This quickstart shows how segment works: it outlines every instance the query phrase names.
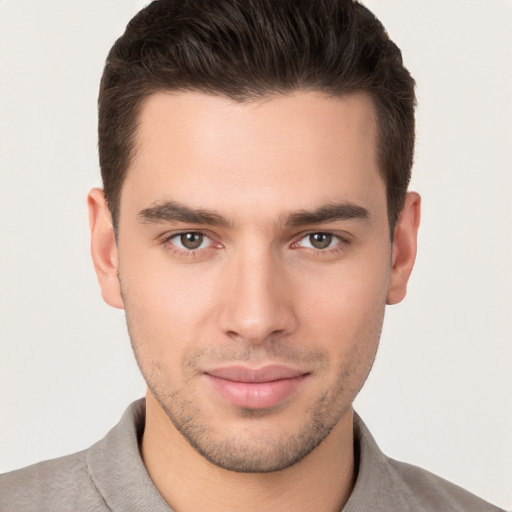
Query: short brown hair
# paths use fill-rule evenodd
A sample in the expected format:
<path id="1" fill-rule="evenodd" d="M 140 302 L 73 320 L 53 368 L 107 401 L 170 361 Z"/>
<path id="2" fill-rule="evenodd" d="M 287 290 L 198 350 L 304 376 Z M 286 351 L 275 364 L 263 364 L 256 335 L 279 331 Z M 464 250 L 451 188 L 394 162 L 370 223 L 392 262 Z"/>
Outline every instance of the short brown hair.
<path id="1" fill-rule="evenodd" d="M 138 13 L 129 23 L 124 33 L 115 43 L 108 56 L 101 82 L 99 96 L 99 157 L 106 199 L 117 229 L 120 191 L 132 157 L 140 107 L 144 99 L 160 90 L 198 91 L 225 96 L 241 102 L 273 94 L 281 94 L 299 90 L 321 91 L 338 96 L 357 91 L 367 92 L 372 98 L 377 112 L 379 165 L 386 184 L 389 224 L 392 231 L 403 206 L 410 178 L 414 149 L 414 110 L 415 104 L 414 81 L 403 64 L 400 50 L 390 39 L 381 23 L 367 8 L 352 0 L 156 0 Z"/>

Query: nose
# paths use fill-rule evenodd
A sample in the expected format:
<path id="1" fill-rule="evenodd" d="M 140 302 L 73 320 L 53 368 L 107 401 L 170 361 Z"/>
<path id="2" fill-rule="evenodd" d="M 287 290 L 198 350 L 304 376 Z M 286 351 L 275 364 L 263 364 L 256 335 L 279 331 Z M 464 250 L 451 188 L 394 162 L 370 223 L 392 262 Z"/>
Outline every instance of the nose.
<path id="1" fill-rule="evenodd" d="M 228 264 L 223 279 L 222 293 L 225 294 L 219 320 L 221 330 L 231 337 L 255 344 L 261 344 L 289 334 L 294 331 L 297 325 L 297 319 L 293 305 L 293 288 L 291 280 L 282 264 L 268 248 L 257 251 L 253 250 L 239 251 Z"/>

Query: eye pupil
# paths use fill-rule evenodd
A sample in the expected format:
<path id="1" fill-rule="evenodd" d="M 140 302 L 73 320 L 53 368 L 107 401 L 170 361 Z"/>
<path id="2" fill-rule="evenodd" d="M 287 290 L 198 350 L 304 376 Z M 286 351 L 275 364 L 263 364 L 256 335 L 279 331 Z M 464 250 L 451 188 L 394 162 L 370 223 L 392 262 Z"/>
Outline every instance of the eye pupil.
<path id="1" fill-rule="evenodd" d="M 204 239 L 204 235 L 200 233 L 183 233 L 180 237 L 180 241 L 182 245 L 186 248 L 191 250 L 196 249 L 201 246 Z"/>
<path id="2" fill-rule="evenodd" d="M 330 246 L 332 239 L 332 235 L 325 233 L 315 233 L 309 236 L 311 245 L 318 249 L 324 249 Z"/>

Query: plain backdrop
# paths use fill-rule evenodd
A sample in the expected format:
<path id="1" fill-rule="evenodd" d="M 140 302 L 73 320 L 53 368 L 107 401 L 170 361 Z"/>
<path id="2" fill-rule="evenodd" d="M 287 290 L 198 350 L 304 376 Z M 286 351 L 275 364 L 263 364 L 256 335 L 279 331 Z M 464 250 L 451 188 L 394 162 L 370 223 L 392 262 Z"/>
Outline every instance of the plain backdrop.
<path id="1" fill-rule="evenodd" d="M 380 349 L 374 369 L 355 405 L 384 451 L 392 457 L 420 465 L 505 508 L 512 508 L 512 177 L 512 6 L 511 0 L 367 0 L 367 5 L 379 16 L 403 52 L 405 62 L 418 83 L 417 148 L 412 187 L 423 195 L 423 218 L 418 259 L 405 302 L 388 309 Z M 0 0 L 0 472 L 82 449 L 97 441 L 117 422 L 128 403 L 144 394 L 145 386 L 132 356 L 122 311 L 112 309 L 102 302 L 90 258 L 85 196 L 90 187 L 100 185 L 96 143 L 96 100 L 98 85 L 107 51 L 143 2 L 132 0 Z"/>

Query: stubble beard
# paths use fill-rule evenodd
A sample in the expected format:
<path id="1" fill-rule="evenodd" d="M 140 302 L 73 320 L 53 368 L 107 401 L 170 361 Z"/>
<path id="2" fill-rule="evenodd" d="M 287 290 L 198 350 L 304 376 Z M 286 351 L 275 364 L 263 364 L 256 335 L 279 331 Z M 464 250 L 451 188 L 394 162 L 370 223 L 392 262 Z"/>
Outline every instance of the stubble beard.
<path id="1" fill-rule="evenodd" d="M 259 434 L 252 436 L 250 421 L 256 422 L 275 413 L 271 410 L 238 409 L 237 414 L 248 423 L 247 435 L 235 437 L 229 430 L 218 432 L 211 424 L 194 398 L 185 394 L 182 387 L 170 394 L 164 379 L 158 378 L 159 369 L 150 366 L 132 341 L 137 362 L 151 392 L 175 428 L 196 451 L 212 464 L 229 471 L 247 473 L 265 473 L 279 471 L 296 464 L 320 445 L 351 407 L 353 401 L 366 379 L 373 363 L 378 343 L 378 339 L 370 358 L 360 359 L 359 354 L 352 356 L 357 364 L 347 367 L 341 363 L 335 383 L 313 402 L 302 414 L 304 419 L 297 432 L 290 429 L 276 436 L 273 432 L 266 436 L 258 429 Z M 359 344 L 354 344 L 356 352 Z"/>
<path id="2" fill-rule="evenodd" d="M 152 385 L 148 387 L 176 429 L 195 450 L 212 464 L 229 471 L 247 473 L 266 473 L 282 470 L 295 464 L 304 458 L 324 440 L 351 405 L 341 409 L 335 406 L 333 398 L 326 394 L 320 398 L 308 412 L 307 419 L 296 434 L 290 433 L 282 434 L 278 437 L 257 437 L 233 438 L 227 430 L 224 439 L 215 434 L 207 421 L 200 421 L 201 413 L 195 405 L 180 399 L 176 396 L 172 399 L 158 392 Z M 248 421 L 257 421 L 271 412 L 247 409 L 239 409 L 238 416 Z"/>
<path id="3" fill-rule="evenodd" d="M 131 342 L 138 365 L 149 389 L 174 427 L 197 452 L 212 464 L 229 471 L 245 473 L 266 473 L 279 471 L 296 464 L 318 447 L 352 406 L 353 401 L 364 384 L 372 367 L 377 352 L 384 316 L 384 308 L 371 319 L 355 341 L 351 342 L 349 350 L 339 365 L 334 383 L 328 387 L 301 413 L 304 419 L 297 431 L 287 430 L 276 436 L 271 432 L 266 436 L 259 434 L 251 437 L 250 422 L 275 413 L 271 410 L 238 409 L 237 414 L 248 422 L 247 436 L 234 438 L 230 431 L 216 432 L 186 384 L 174 390 L 159 362 L 155 362 L 144 349 L 150 345 L 137 327 L 130 320 L 125 298 L 126 319 Z M 240 361 L 271 360 L 277 353 L 283 361 L 294 362 L 308 360 L 315 362 L 324 375 L 329 375 L 329 362 L 323 353 L 312 351 L 306 354 L 298 354 L 294 349 L 276 344 L 261 350 L 247 344 L 244 349 L 236 348 L 228 354 L 220 354 L 215 350 L 202 350 L 183 362 L 182 367 L 193 367 L 198 359 L 207 352 L 220 356 L 210 360 Z M 253 357 L 258 349 L 257 358 Z"/>

